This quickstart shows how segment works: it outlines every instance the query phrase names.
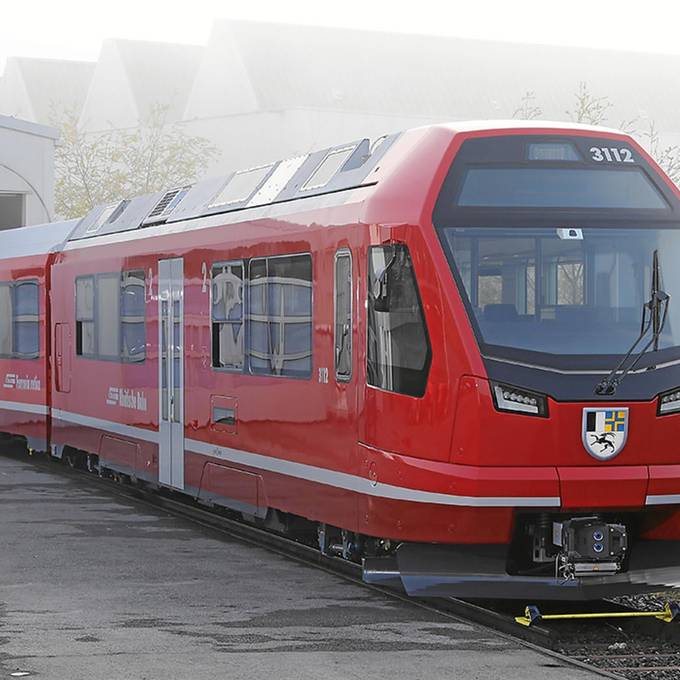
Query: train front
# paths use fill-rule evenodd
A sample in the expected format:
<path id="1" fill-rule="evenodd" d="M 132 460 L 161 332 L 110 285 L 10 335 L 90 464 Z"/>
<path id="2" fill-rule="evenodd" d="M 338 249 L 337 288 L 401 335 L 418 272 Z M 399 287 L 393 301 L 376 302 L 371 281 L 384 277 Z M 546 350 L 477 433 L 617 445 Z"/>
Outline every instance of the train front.
<path id="1" fill-rule="evenodd" d="M 479 467 L 497 466 L 525 483 L 524 495 L 539 495 L 550 479 L 554 501 L 541 507 L 514 507 L 512 537 L 506 545 L 431 546 L 431 553 L 404 546 L 398 567 L 408 591 L 416 595 L 452 595 L 513 598 L 592 599 L 615 594 L 660 590 L 680 586 L 680 216 L 678 193 L 631 139 L 623 135 L 569 130 L 540 133 L 478 134 L 466 139 L 455 156 L 436 203 L 433 220 L 467 316 L 478 345 L 486 375 L 461 377 L 472 397 L 457 400 L 453 446 L 458 464 Z"/>

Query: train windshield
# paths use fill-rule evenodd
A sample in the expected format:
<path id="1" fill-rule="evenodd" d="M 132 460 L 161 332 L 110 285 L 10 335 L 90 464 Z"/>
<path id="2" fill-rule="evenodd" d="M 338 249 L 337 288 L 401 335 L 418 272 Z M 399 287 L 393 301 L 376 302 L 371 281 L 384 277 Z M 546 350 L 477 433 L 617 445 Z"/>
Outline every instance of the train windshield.
<path id="1" fill-rule="evenodd" d="M 608 365 L 608 356 L 625 354 L 640 332 L 643 304 L 650 298 L 653 252 L 657 249 L 662 277 L 661 286 L 671 297 L 668 315 L 658 346 L 666 355 L 680 355 L 680 228 L 525 228 L 513 226 L 506 228 L 445 228 L 444 232 L 457 280 L 484 353 L 497 358 L 523 359 L 546 365 L 562 364 L 566 355 L 601 357 L 603 365 Z M 654 352 L 641 365 L 655 364 Z"/>

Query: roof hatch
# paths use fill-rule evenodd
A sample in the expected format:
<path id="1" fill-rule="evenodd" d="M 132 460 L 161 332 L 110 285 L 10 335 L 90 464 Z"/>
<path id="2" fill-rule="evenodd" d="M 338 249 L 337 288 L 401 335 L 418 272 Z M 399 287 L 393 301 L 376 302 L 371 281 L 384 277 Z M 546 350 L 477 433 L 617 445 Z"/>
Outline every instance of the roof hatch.
<path id="1" fill-rule="evenodd" d="M 183 187 L 175 188 L 166 192 L 154 206 L 142 223 L 145 226 L 164 222 L 167 218 L 172 213 L 185 197 L 191 188 L 191 184 Z"/>
<path id="2" fill-rule="evenodd" d="M 130 202 L 129 200 L 121 200 L 121 201 L 103 206 L 99 214 L 87 228 L 85 234 L 90 235 L 96 234 L 105 225 L 114 222 L 126 209 Z"/>

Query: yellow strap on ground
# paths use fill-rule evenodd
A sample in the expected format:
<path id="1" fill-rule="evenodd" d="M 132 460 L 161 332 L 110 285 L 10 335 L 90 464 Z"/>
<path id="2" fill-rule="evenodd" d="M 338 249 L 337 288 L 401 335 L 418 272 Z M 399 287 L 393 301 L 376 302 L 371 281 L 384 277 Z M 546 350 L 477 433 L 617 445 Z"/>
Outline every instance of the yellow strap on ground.
<path id="1" fill-rule="evenodd" d="M 665 622 L 670 622 L 674 620 L 679 612 L 676 605 L 672 606 L 667 602 L 664 610 L 646 612 L 642 611 L 620 612 L 604 612 L 582 613 L 558 614 L 541 614 L 537 607 L 531 606 L 526 607 L 524 616 L 515 617 L 515 621 L 522 625 L 529 626 L 538 621 L 586 619 L 619 618 L 650 617 L 656 618 Z"/>

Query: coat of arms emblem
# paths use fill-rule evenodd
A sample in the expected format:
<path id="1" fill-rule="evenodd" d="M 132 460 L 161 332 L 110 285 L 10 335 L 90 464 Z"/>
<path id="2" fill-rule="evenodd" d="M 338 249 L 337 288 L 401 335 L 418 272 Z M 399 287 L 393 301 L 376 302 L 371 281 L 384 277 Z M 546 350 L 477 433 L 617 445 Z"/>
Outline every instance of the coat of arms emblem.
<path id="1" fill-rule="evenodd" d="M 628 420 L 629 412 L 628 408 L 583 408 L 582 437 L 583 445 L 590 455 L 599 460 L 608 460 L 616 456 L 623 448 L 626 442 L 628 431 Z"/>

